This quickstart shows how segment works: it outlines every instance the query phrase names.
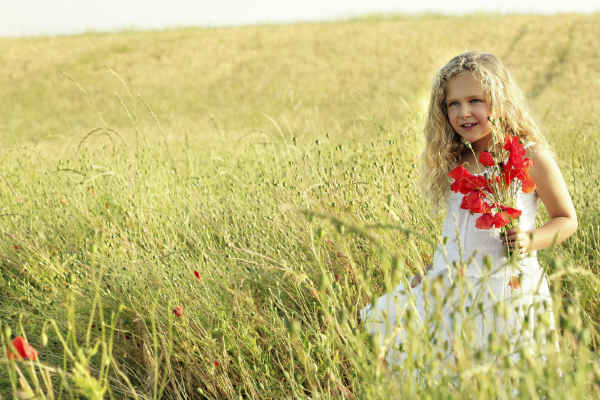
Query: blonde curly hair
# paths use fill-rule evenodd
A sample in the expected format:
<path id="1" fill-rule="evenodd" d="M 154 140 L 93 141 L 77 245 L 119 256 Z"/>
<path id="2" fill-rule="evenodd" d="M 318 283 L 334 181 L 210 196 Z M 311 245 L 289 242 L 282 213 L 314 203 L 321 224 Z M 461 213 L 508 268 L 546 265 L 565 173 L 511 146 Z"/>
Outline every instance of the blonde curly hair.
<path id="1" fill-rule="evenodd" d="M 495 121 L 499 132 L 519 136 L 525 141 L 546 147 L 546 143 L 537 126 L 526 110 L 523 94 L 502 62 L 493 54 L 481 52 L 465 52 L 453 58 L 438 71 L 433 82 L 424 131 L 426 140 L 426 145 L 423 155 L 423 187 L 436 208 L 440 206 L 447 194 L 449 187 L 448 172 L 459 164 L 466 153 L 466 148 L 460 137 L 453 129 L 448 119 L 446 104 L 446 88 L 449 81 L 460 73 L 469 72 L 480 81 L 492 108 L 491 116 Z M 496 142 L 502 141 L 504 137 L 494 137 Z"/>

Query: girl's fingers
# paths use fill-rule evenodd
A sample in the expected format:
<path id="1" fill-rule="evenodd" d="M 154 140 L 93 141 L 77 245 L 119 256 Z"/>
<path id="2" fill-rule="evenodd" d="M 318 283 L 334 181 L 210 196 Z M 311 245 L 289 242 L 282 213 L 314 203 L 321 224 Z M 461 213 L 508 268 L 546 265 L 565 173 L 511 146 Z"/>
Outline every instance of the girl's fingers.
<path id="1" fill-rule="evenodd" d="M 521 249 L 525 247 L 525 241 L 523 236 L 522 235 L 518 235 L 504 241 L 504 242 L 509 248 L 514 250 L 517 249 Z"/>
<path id="2" fill-rule="evenodd" d="M 505 232 L 501 233 L 501 237 L 502 236 L 509 238 L 525 233 L 519 228 L 521 227 L 516 227 L 511 229 L 510 229 Z"/>
<path id="3" fill-rule="evenodd" d="M 502 242 L 507 245 L 519 240 L 519 237 L 517 236 L 513 236 L 509 237 L 506 237 L 501 239 Z"/>
<path id="4" fill-rule="evenodd" d="M 517 237 L 522 235 L 522 232 L 518 231 L 514 231 L 514 232 L 509 233 L 507 237 Z"/>
<path id="5" fill-rule="evenodd" d="M 524 233 L 520 232 L 516 233 L 515 233 L 506 237 L 506 240 L 511 241 L 513 241 L 517 240 L 522 241 L 526 239 L 526 235 Z"/>
<path id="6" fill-rule="evenodd" d="M 522 254 L 526 254 L 529 252 L 528 247 L 529 245 L 527 240 L 523 237 L 520 238 L 515 240 L 511 240 L 506 242 L 507 247 L 514 251 L 517 250 Z"/>

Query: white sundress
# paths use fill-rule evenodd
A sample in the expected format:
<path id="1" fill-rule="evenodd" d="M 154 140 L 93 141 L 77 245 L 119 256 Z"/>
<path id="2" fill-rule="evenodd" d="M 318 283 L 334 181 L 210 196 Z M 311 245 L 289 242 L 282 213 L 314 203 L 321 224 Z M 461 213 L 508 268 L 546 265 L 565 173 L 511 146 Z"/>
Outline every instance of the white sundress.
<path id="1" fill-rule="evenodd" d="M 447 211 L 442 232 L 445 244 L 438 244 L 430 271 L 423 278 L 423 282 L 412 289 L 400 283 L 392 292 L 380 297 L 360 311 L 360 317 L 368 332 L 376 337 L 379 346 L 389 343 L 382 350 L 386 352 L 386 361 L 391 365 L 400 365 L 406 356 L 401 347 L 408 331 L 402 327 L 406 324 L 406 311 L 410 309 L 420 322 L 430 321 L 434 300 L 432 292 L 428 289 L 434 281 L 440 282 L 442 292 L 447 291 L 459 274 L 470 293 L 462 307 L 477 308 L 481 311 L 472 319 L 478 342 L 472 346 L 485 346 L 491 332 L 505 334 L 514 342 L 532 339 L 537 315 L 544 315 L 547 327 L 552 331 L 554 324 L 548 282 L 538 262 L 535 250 L 522 258 L 519 269 L 507 266 L 506 249 L 499 236 L 500 229 L 481 230 L 475 227 L 475 221 L 480 215 L 460 208 L 463 194 L 450 192 L 447 198 Z M 522 230 L 527 231 L 534 229 L 536 225 L 537 197 L 535 192 L 527 194 L 520 192 L 517 197 L 516 207 L 522 211 L 519 223 Z M 442 313 L 444 329 L 435 329 L 436 343 L 452 342 L 452 324 L 456 323 L 456 301 L 445 303 Z M 528 324 L 525 339 L 522 329 L 526 313 Z M 484 255 L 488 256 L 493 268 L 488 268 L 484 262 Z M 498 303 L 507 306 L 503 314 L 498 312 Z M 456 268 L 462 259 L 466 268 Z"/>

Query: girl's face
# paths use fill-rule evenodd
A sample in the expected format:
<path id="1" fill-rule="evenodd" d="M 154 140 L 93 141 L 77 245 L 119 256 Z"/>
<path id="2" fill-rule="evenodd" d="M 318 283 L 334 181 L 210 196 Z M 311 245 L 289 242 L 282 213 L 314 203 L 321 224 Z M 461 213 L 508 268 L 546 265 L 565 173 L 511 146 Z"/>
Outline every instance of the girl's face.
<path id="1" fill-rule="evenodd" d="M 469 72 L 464 72 L 457 75 L 448 81 L 446 85 L 446 106 L 448 119 L 455 132 L 465 140 L 471 143 L 476 151 L 486 150 L 491 141 L 491 124 L 488 118 L 491 114 L 491 106 L 486 94 L 479 81 Z"/>

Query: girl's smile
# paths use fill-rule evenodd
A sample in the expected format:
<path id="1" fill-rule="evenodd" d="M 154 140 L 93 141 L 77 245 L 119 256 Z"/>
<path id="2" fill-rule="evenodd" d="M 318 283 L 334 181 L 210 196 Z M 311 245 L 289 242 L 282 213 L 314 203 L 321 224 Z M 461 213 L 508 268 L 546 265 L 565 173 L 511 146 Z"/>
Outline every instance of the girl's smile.
<path id="1" fill-rule="evenodd" d="M 446 89 L 446 106 L 448 119 L 455 132 L 464 139 L 472 143 L 475 150 L 482 150 L 487 147 L 491 138 L 491 125 L 488 119 L 491 113 L 491 106 L 488 101 L 486 93 L 477 79 L 471 73 L 465 72 L 456 76 L 447 82 Z"/>

